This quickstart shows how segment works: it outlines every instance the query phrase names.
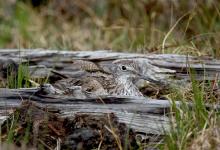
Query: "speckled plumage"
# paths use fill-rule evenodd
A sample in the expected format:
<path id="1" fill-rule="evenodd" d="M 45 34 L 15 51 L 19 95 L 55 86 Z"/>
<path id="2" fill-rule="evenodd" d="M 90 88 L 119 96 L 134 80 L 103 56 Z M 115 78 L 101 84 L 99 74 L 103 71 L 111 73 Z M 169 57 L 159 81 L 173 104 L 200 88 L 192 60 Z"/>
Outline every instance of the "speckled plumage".
<path id="1" fill-rule="evenodd" d="M 142 94 L 133 82 L 133 80 L 137 78 L 137 79 L 142 77 L 142 71 L 138 64 L 134 61 L 129 59 L 124 59 L 120 60 L 117 60 L 112 62 L 110 66 L 109 71 L 112 73 L 108 73 L 103 70 L 99 66 L 92 62 L 80 60 L 75 61 L 74 65 L 80 69 L 85 71 L 88 72 L 87 74 L 78 78 L 70 78 L 61 80 L 54 84 L 55 88 L 66 91 L 72 87 L 76 86 L 80 86 L 83 93 L 96 96 L 101 95 L 110 95 L 131 96 L 143 96 Z"/>
<path id="2" fill-rule="evenodd" d="M 90 72 L 102 71 L 102 70 L 99 66 L 94 63 L 90 61 L 80 60 L 74 60 L 72 66 L 76 68 L 77 69 Z"/>
<path id="3" fill-rule="evenodd" d="M 75 87 L 81 87 L 81 91 L 80 92 L 84 94 L 88 97 L 90 97 L 102 95 L 106 95 L 108 94 L 106 90 L 103 87 L 95 78 L 90 77 L 86 77 L 81 79 L 74 78 L 70 78 L 61 80 L 57 82 L 53 85 L 54 87 L 61 90 L 62 92 L 63 90 L 65 94 L 74 95 L 76 94 Z"/>

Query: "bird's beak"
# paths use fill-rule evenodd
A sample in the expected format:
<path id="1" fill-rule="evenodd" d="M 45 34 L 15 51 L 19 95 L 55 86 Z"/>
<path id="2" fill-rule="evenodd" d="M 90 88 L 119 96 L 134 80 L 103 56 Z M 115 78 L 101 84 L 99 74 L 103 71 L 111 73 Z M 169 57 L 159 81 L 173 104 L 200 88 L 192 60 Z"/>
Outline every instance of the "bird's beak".
<path id="1" fill-rule="evenodd" d="M 153 83 L 158 84 L 160 84 L 160 81 L 154 79 L 145 75 L 141 74 L 140 75 L 140 79 L 146 80 Z"/>

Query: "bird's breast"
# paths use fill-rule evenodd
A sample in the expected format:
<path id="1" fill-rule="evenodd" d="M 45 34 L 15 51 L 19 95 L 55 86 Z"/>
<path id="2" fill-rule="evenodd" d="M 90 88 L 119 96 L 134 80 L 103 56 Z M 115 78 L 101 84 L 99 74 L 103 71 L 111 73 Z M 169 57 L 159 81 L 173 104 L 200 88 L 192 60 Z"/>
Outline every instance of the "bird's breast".
<path id="1" fill-rule="evenodd" d="M 128 83 L 130 82 L 123 84 L 118 84 L 115 88 L 110 90 L 109 92 L 111 95 L 115 95 L 128 96 L 143 96 L 143 95 L 136 86 L 132 83 Z"/>

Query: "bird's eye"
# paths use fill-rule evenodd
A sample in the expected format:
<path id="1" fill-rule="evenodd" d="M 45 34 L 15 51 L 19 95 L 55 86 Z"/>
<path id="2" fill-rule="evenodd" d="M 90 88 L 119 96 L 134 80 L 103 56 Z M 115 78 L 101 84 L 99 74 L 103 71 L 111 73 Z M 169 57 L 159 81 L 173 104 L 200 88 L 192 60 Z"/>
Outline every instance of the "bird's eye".
<path id="1" fill-rule="evenodd" d="M 122 66 L 122 70 L 126 70 L 126 67 L 124 66 Z"/>

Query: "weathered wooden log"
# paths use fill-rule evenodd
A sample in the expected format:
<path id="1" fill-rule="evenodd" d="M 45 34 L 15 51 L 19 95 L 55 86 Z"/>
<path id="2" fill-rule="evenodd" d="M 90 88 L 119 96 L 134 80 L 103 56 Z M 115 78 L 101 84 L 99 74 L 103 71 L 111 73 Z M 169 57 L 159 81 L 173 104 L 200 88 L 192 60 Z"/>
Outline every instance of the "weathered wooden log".
<path id="1" fill-rule="evenodd" d="M 147 98 L 133 97 L 105 97 L 86 99 L 76 99 L 73 97 L 60 97 L 56 96 L 52 97 L 40 96 L 35 95 L 38 89 L 39 88 L 31 88 L 29 89 L 0 89 L 0 113 L 1 117 L 0 119 L 0 123 L 2 123 L 13 109 L 19 107 L 22 101 L 26 100 L 30 100 L 36 102 L 39 106 L 44 107 L 51 109 L 59 110 L 59 115 L 64 117 L 72 116 L 76 113 L 102 114 L 105 113 L 114 113 L 118 117 L 120 122 L 124 122 L 129 126 L 139 132 L 147 133 L 152 134 L 164 134 L 164 131 L 169 131 L 169 119 L 166 115 L 171 105 L 170 101 L 164 100 L 150 100 Z"/>

